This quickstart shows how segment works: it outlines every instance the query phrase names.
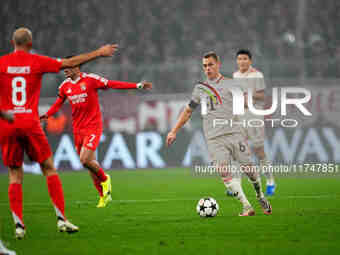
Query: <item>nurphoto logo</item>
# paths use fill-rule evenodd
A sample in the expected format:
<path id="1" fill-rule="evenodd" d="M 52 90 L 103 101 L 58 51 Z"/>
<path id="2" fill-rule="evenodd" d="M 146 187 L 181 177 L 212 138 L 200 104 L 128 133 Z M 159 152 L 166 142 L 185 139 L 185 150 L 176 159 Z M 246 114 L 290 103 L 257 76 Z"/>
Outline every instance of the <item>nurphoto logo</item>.
<path id="1" fill-rule="evenodd" d="M 230 125 L 231 127 L 236 125 L 244 127 L 262 127 L 268 122 L 272 128 L 278 123 L 283 127 L 296 127 L 298 124 L 298 120 L 290 118 L 273 119 L 269 118 L 264 119 L 263 116 L 273 114 L 277 110 L 280 104 L 280 112 L 281 116 L 287 116 L 287 105 L 295 106 L 304 116 L 312 116 L 312 113 L 303 105 L 311 101 L 311 92 L 305 88 L 293 87 L 272 88 L 272 103 L 270 109 L 256 109 L 254 105 L 253 94 L 253 89 L 249 88 L 247 90 L 247 104 L 245 104 L 245 99 L 244 92 L 241 88 L 233 87 L 228 89 L 231 91 L 233 99 L 233 115 L 241 116 L 246 114 L 246 108 L 251 112 L 253 116 L 259 116 L 259 118 L 253 118 L 245 120 L 237 121 L 230 119 L 213 119 L 213 126 L 215 127 L 219 125 Z M 294 95 L 294 97 L 289 97 L 289 95 Z M 296 95 L 300 95 L 297 99 Z M 280 91 L 280 97 L 279 94 L 279 89 Z"/>

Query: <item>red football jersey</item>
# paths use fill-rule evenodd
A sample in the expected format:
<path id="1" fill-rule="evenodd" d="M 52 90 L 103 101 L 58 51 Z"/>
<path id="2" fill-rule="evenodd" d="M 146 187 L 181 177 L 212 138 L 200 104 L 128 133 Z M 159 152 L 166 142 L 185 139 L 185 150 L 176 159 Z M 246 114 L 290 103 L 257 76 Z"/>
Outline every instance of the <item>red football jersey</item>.
<path id="1" fill-rule="evenodd" d="M 108 80 L 100 76 L 93 74 L 81 73 L 77 80 L 73 80 L 68 78 L 60 85 L 59 90 L 59 97 L 63 100 L 68 99 L 72 109 L 72 119 L 73 129 L 74 133 L 91 133 L 93 130 L 98 131 L 102 131 L 102 119 L 99 102 L 97 89 L 104 89 L 108 88 Z"/>
<path id="2" fill-rule="evenodd" d="M 0 58 L 0 109 L 11 112 L 15 114 L 15 119 L 39 119 L 38 110 L 42 76 L 45 73 L 59 72 L 61 65 L 61 61 L 45 56 L 30 53 L 23 51 L 15 51 L 15 52 L 5 55 Z"/>

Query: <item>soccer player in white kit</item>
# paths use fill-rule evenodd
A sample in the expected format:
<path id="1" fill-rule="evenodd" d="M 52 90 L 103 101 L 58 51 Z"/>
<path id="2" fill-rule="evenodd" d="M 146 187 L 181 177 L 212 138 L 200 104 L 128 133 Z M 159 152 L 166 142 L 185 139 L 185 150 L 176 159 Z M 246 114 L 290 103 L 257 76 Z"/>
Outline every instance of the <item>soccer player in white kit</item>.
<path id="1" fill-rule="evenodd" d="M 201 104 L 201 109 L 203 125 L 203 129 L 208 146 L 208 150 L 214 165 L 218 170 L 228 166 L 233 161 L 239 163 L 245 169 L 252 166 L 249 148 L 245 142 L 245 136 L 240 128 L 235 126 L 221 125 L 215 125 L 216 120 L 230 119 L 238 122 L 238 116 L 233 114 L 233 99 L 230 84 L 231 79 L 223 77 L 219 71 L 221 64 L 218 56 L 213 51 L 203 55 L 202 62 L 203 69 L 206 76 L 206 80 L 195 85 L 190 102 L 181 113 L 176 124 L 168 134 L 166 143 L 169 147 L 176 139 L 176 134 L 181 128 L 190 118 L 194 110 Z M 244 193 L 240 182 L 234 179 L 230 171 L 219 172 L 225 186 L 233 193 L 233 197 L 237 199 L 241 202 L 243 209 L 239 216 L 251 216 L 255 215 L 255 211 Z M 251 182 L 256 193 L 256 197 L 266 215 L 272 214 L 272 208 L 269 202 L 264 196 L 261 186 L 261 180 L 258 172 L 244 171 Z"/>
<path id="2" fill-rule="evenodd" d="M 245 49 L 240 49 L 236 55 L 237 64 L 239 69 L 233 73 L 233 78 L 236 79 L 255 78 L 260 79 L 264 79 L 263 74 L 252 66 L 252 55 L 250 51 Z M 244 130 L 247 138 L 251 143 L 253 151 L 259 161 L 261 167 L 271 164 L 267 157 L 264 149 L 265 129 L 264 127 L 245 127 Z M 257 82 L 253 92 L 253 97 L 255 108 L 259 108 L 264 105 L 264 93 L 265 85 L 264 81 L 260 82 Z M 266 178 L 266 195 L 270 196 L 274 195 L 275 190 L 276 186 L 272 172 L 265 171 L 264 174 Z M 258 116 L 253 114 L 247 109 L 243 118 L 246 120 L 263 118 L 263 116 Z M 245 97 L 247 97 L 247 93 L 245 91 Z M 230 195 L 229 191 L 226 192 Z"/>

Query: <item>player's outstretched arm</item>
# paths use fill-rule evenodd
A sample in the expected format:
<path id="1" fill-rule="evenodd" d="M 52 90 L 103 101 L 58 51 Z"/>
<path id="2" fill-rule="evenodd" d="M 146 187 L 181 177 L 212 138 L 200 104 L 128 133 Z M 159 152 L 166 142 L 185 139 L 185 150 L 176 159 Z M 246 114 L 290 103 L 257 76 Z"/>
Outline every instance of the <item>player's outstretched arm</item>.
<path id="1" fill-rule="evenodd" d="M 0 118 L 5 120 L 9 122 L 10 123 L 12 123 L 14 121 L 14 117 L 13 114 L 11 114 L 6 112 L 0 111 Z"/>
<path id="2" fill-rule="evenodd" d="M 112 89 L 145 89 L 147 90 L 152 89 L 152 82 L 142 81 L 138 83 L 125 82 L 123 81 L 109 80 L 107 84 L 108 87 Z"/>
<path id="3" fill-rule="evenodd" d="M 143 81 L 142 81 L 136 85 L 140 87 L 137 87 L 143 89 L 147 90 L 151 90 L 153 86 L 151 82 Z"/>
<path id="4" fill-rule="evenodd" d="M 58 112 L 59 110 L 63 104 L 65 100 L 66 99 L 63 99 L 59 97 L 58 97 L 54 104 L 51 106 L 47 113 L 41 116 L 40 115 L 40 120 L 45 120 L 49 118 L 51 116 Z"/>
<path id="5" fill-rule="evenodd" d="M 176 139 L 176 135 L 178 131 L 182 128 L 190 118 L 193 110 L 188 106 L 181 112 L 181 113 L 179 118 L 174 128 L 169 132 L 167 136 L 166 141 L 167 146 L 170 146 Z"/>
<path id="6" fill-rule="evenodd" d="M 94 51 L 91 52 L 78 55 L 71 58 L 66 59 L 62 59 L 62 62 L 61 69 L 63 69 L 77 66 L 79 65 L 93 60 L 100 57 L 109 57 L 113 55 L 116 50 L 117 50 L 118 46 L 117 44 L 107 44 Z"/>

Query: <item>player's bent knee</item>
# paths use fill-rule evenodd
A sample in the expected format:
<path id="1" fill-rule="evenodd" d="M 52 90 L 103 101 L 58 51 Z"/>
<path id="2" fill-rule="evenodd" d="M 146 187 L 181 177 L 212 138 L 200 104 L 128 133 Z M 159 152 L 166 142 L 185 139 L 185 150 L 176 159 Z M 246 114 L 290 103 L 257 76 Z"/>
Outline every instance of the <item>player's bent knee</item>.
<path id="1" fill-rule="evenodd" d="M 89 159 L 86 157 L 80 157 L 80 161 L 83 166 L 85 166 L 89 163 Z"/>
<path id="2" fill-rule="evenodd" d="M 57 173 L 53 163 L 52 157 L 49 158 L 40 164 L 41 169 L 43 173 L 45 176 L 49 176 Z"/>
<path id="3" fill-rule="evenodd" d="M 259 174 L 259 170 L 257 166 L 252 164 L 241 164 L 240 166 L 241 172 L 246 174 L 251 180 L 255 180 Z"/>
<path id="4" fill-rule="evenodd" d="M 41 168 L 44 175 L 45 176 L 49 176 L 57 174 L 57 172 L 55 168 L 45 167 L 46 168 Z"/>
<path id="5" fill-rule="evenodd" d="M 254 153 L 260 158 L 264 158 L 265 156 L 264 147 L 260 146 L 261 147 L 255 147 L 254 149 Z"/>
<path id="6" fill-rule="evenodd" d="M 83 156 L 80 156 L 80 160 L 81 164 L 85 167 L 89 167 L 91 166 L 91 162 L 93 160 L 89 157 L 85 156 L 81 157 Z"/>
<path id="7" fill-rule="evenodd" d="M 232 182 L 233 180 L 234 179 L 230 176 L 226 177 L 222 177 L 222 181 L 226 184 L 228 184 Z"/>

